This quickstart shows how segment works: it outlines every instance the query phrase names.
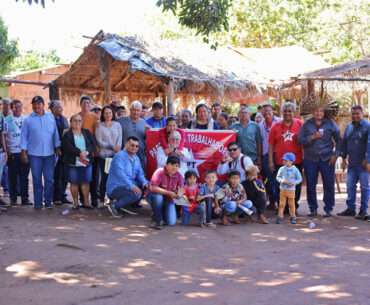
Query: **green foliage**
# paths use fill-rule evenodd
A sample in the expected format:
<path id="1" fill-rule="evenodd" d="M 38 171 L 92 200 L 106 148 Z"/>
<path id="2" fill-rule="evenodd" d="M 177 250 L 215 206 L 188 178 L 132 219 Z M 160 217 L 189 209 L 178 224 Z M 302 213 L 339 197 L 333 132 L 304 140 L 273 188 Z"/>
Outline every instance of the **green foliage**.
<path id="1" fill-rule="evenodd" d="M 202 35 L 204 42 L 209 43 L 209 37 L 211 34 L 223 31 L 229 31 L 228 10 L 231 5 L 231 0 L 158 0 L 156 5 L 163 8 L 163 12 L 171 11 L 173 14 L 178 16 L 180 24 L 196 31 L 196 35 Z M 219 42 L 216 42 L 211 48 L 216 48 Z"/>
<path id="2" fill-rule="evenodd" d="M 7 74 L 10 70 L 10 66 L 13 60 L 18 56 L 17 41 L 13 40 L 8 41 L 8 30 L 0 16 L 0 77 L 2 77 Z"/>
<path id="3" fill-rule="evenodd" d="M 51 66 L 62 62 L 61 61 L 60 57 L 56 54 L 56 50 L 51 50 L 47 53 L 41 53 L 34 50 L 27 50 L 29 51 L 21 52 L 20 56 L 15 59 L 11 67 L 13 71 L 27 71 L 41 68 Z"/>
<path id="4" fill-rule="evenodd" d="M 323 54 L 324 58 L 332 64 L 344 62 L 370 53 L 370 42 L 369 9 L 368 0 L 331 0 L 327 1 L 311 0 L 238 0 L 227 1 L 218 8 L 226 7 L 225 14 L 218 12 L 215 18 L 210 18 L 205 4 L 213 4 L 218 1 L 188 0 L 159 0 L 157 5 L 177 16 L 180 24 L 186 28 L 195 29 L 195 33 L 203 37 L 204 42 L 214 41 L 213 47 L 217 44 L 231 44 L 237 47 L 278 47 L 290 45 L 299 45 L 311 51 L 328 51 Z M 161 32 L 162 38 L 174 38 L 183 37 L 185 31 L 177 26 L 162 26 L 165 30 Z M 162 19 L 166 24 L 168 15 Z M 184 22 L 185 12 L 188 18 Z M 181 10 L 186 5 L 189 9 Z"/>

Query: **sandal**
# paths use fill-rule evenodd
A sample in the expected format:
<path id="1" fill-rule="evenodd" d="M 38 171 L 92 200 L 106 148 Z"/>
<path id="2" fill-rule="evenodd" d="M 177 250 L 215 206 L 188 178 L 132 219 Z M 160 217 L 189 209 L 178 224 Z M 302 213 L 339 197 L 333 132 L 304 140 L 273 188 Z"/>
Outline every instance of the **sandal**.
<path id="1" fill-rule="evenodd" d="M 224 218 L 222 218 L 221 221 L 221 225 L 228 226 L 230 225 L 230 223 L 227 219 L 226 217 Z"/>
<path id="2" fill-rule="evenodd" d="M 79 206 L 77 205 L 73 205 L 71 209 L 74 210 L 79 210 Z"/>

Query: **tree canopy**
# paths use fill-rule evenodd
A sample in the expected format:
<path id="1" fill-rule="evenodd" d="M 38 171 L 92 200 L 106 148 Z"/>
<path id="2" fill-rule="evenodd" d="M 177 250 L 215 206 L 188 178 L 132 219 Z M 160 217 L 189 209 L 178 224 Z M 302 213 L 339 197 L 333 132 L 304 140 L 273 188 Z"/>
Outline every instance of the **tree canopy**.
<path id="1" fill-rule="evenodd" d="M 29 50 L 20 52 L 20 56 L 14 59 L 13 63 L 12 63 L 11 67 L 13 71 L 27 71 L 46 67 L 61 63 L 61 58 L 57 55 L 56 50 L 51 50 L 47 53 L 39 52 L 35 50 Z"/>
<path id="2" fill-rule="evenodd" d="M 0 77 L 2 77 L 8 73 L 9 73 L 11 66 L 12 61 L 18 56 L 18 54 L 17 41 L 8 39 L 8 30 L 1 17 L 0 18 Z"/>

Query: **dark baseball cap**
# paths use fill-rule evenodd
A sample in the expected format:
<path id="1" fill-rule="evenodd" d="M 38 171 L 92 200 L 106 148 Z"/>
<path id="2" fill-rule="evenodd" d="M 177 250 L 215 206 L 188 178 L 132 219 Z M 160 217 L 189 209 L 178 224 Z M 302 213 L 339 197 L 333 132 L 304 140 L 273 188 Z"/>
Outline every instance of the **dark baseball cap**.
<path id="1" fill-rule="evenodd" d="M 162 103 L 158 102 L 154 102 L 152 106 L 152 110 L 156 109 L 157 108 L 163 109 L 163 107 Z"/>
<path id="2" fill-rule="evenodd" d="M 32 99 L 31 103 L 34 104 L 32 103 L 38 102 L 42 102 L 40 103 L 44 104 L 44 99 L 40 96 L 34 96 Z"/>

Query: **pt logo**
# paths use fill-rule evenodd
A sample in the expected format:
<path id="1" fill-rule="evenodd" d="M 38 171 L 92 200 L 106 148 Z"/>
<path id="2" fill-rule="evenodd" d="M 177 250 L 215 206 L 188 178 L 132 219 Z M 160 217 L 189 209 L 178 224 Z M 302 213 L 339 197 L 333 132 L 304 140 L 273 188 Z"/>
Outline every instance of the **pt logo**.
<path id="1" fill-rule="evenodd" d="M 294 135 L 294 133 L 290 133 L 289 129 L 285 134 L 281 135 L 284 137 L 284 142 L 289 141 L 293 141 L 292 138 Z"/>
<path id="2" fill-rule="evenodd" d="M 206 160 L 196 160 L 194 157 L 192 150 L 190 152 L 190 159 L 191 160 L 187 161 L 187 166 L 188 170 L 194 170 L 197 174 L 199 178 L 200 176 L 197 167 L 202 164 Z"/>

